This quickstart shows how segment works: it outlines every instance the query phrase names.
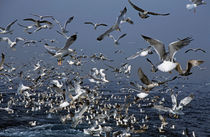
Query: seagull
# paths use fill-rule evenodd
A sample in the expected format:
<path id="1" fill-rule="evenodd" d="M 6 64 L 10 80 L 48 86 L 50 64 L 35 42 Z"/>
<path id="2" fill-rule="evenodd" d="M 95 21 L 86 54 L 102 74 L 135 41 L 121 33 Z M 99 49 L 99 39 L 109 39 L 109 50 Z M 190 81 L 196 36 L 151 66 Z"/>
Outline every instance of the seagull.
<path id="1" fill-rule="evenodd" d="M 196 7 L 200 5 L 207 5 L 205 4 L 207 3 L 202 0 L 191 0 L 189 1 L 193 3 L 189 4 L 187 4 L 186 7 L 188 10 L 194 9 L 194 14 L 196 11 Z"/>
<path id="2" fill-rule="evenodd" d="M 45 15 L 45 16 L 34 14 L 30 14 L 32 15 L 40 18 L 40 20 L 41 20 L 45 18 L 53 18 L 53 16 L 51 16 Z"/>
<path id="3" fill-rule="evenodd" d="M 31 34 L 33 33 L 28 31 L 28 30 L 33 28 L 34 25 L 31 25 L 27 26 L 17 23 L 17 24 L 25 29 L 23 30 L 29 34 Z"/>
<path id="4" fill-rule="evenodd" d="M 51 28 L 52 28 L 52 24 L 53 25 L 50 21 L 44 20 L 36 20 L 32 18 L 26 18 L 22 20 L 27 21 L 31 21 L 35 23 L 34 26 L 38 28 L 42 26 L 41 24 L 44 23 L 48 24 L 48 27 Z"/>
<path id="5" fill-rule="evenodd" d="M 130 19 L 132 18 L 126 17 L 128 18 L 123 18 L 120 23 L 121 24 L 126 22 L 130 24 L 134 24 L 134 22 Z"/>
<path id="6" fill-rule="evenodd" d="M 71 23 L 74 18 L 74 16 L 73 16 L 69 18 L 68 19 L 65 23 L 63 27 L 60 22 L 53 17 L 52 19 L 59 25 L 61 29 L 61 33 L 65 33 L 64 34 L 69 32 L 66 30 L 67 24 Z"/>
<path id="7" fill-rule="evenodd" d="M 5 57 L 4 53 L 2 53 L 0 65 L 0 70 L 1 72 L 4 68 Z"/>
<path id="8" fill-rule="evenodd" d="M 72 43 L 73 45 L 74 40 L 75 42 L 77 38 L 77 35 L 75 34 L 71 36 L 67 39 L 65 46 L 63 48 L 59 48 L 52 46 L 47 45 L 49 44 L 45 44 L 45 48 L 47 49 L 48 53 L 51 53 L 49 54 L 53 55 L 53 57 L 57 58 L 58 62 L 58 65 L 62 65 L 62 61 L 64 57 L 69 55 L 69 54 L 74 52 L 75 51 L 69 48 Z"/>
<path id="9" fill-rule="evenodd" d="M 180 64 L 178 62 L 176 67 L 175 70 L 178 71 L 179 75 L 183 76 L 187 76 L 193 74 L 190 72 L 192 67 L 198 66 L 203 63 L 205 62 L 201 60 L 189 60 L 186 67 L 186 70 L 183 70 Z"/>
<path id="10" fill-rule="evenodd" d="M 93 25 L 95 30 L 96 30 L 98 26 L 109 26 L 107 24 L 99 23 L 88 22 L 84 22 L 84 24 L 88 24 Z"/>
<path id="11" fill-rule="evenodd" d="M 170 14 L 170 13 L 163 14 L 151 12 L 144 10 L 135 5 L 129 0 L 128 1 L 133 8 L 138 11 L 139 11 L 139 16 L 143 19 L 145 19 L 149 17 L 149 15 L 147 14 L 153 15 L 157 15 L 166 16 Z"/>
<path id="12" fill-rule="evenodd" d="M 104 73 L 105 69 L 99 69 L 99 70 L 96 68 L 92 68 L 91 70 L 92 74 L 89 75 L 90 77 L 89 81 L 93 83 L 98 83 L 96 84 L 102 83 L 103 84 L 109 82 L 106 78 L 106 74 Z"/>
<path id="13" fill-rule="evenodd" d="M 120 30 L 119 26 L 120 24 L 120 23 L 124 18 L 125 13 L 127 12 L 127 8 L 126 7 L 122 10 L 124 11 L 121 11 L 120 15 L 118 16 L 116 21 L 114 25 L 109 29 L 98 37 L 97 38 L 98 41 L 104 40 L 103 39 L 106 35 L 107 37 L 107 35 L 115 30 L 121 31 Z"/>
<path id="14" fill-rule="evenodd" d="M 163 72 L 170 72 L 176 67 L 177 63 L 174 62 L 174 56 L 178 50 L 188 45 L 192 40 L 192 38 L 191 37 L 187 37 L 183 39 L 176 41 L 170 43 L 168 47 L 169 49 L 168 53 L 167 51 L 166 53 L 164 45 L 161 41 L 142 35 L 143 38 L 154 48 L 157 54 L 158 54 L 161 61 L 161 62 L 162 63 L 157 66 L 158 70 L 162 71 Z"/>
<path id="15" fill-rule="evenodd" d="M 139 68 L 138 71 L 138 75 L 141 81 L 145 86 L 142 87 L 144 91 L 148 92 L 154 88 L 155 87 L 159 86 L 168 82 L 171 81 L 175 80 L 177 77 L 178 76 L 176 76 L 169 80 L 167 80 L 160 82 L 154 82 L 149 80 L 148 78 L 143 72 L 141 68 Z"/>
<path id="16" fill-rule="evenodd" d="M 177 103 L 177 96 L 172 93 L 171 96 L 172 104 L 172 108 L 161 106 L 163 105 L 154 105 L 153 107 L 158 110 L 161 111 L 168 112 L 174 114 L 178 114 L 183 115 L 184 113 L 182 111 L 184 106 L 188 105 L 192 100 L 193 100 L 194 96 L 195 95 L 191 94 L 188 96 L 184 98 L 180 101 L 179 106 Z"/>
<path id="17" fill-rule="evenodd" d="M 15 40 L 16 41 L 11 41 L 10 38 L 6 37 L 0 37 L 0 41 L 5 41 L 9 44 L 10 48 L 14 48 L 16 46 L 17 42 L 22 41 L 24 41 L 24 39 L 20 37 L 16 37 Z"/>
<path id="18" fill-rule="evenodd" d="M 191 48 L 185 51 L 185 53 L 186 53 L 190 51 L 195 51 L 193 52 L 202 51 L 204 53 L 206 53 L 206 51 L 200 48 L 197 48 L 193 49 Z"/>
<path id="19" fill-rule="evenodd" d="M 10 30 L 11 26 L 17 21 L 17 19 L 15 20 L 6 26 L 6 28 L 0 27 L 0 34 L 9 34 L 7 33 L 11 34 L 13 34 L 11 33 L 15 30 Z"/>
<path id="20" fill-rule="evenodd" d="M 131 60 L 136 58 L 140 56 L 147 56 L 149 54 L 153 54 L 152 49 L 151 51 L 152 46 L 151 46 L 146 47 L 148 48 L 142 49 L 134 54 L 135 55 L 132 55 L 126 58 L 126 60 Z"/>
<path id="21" fill-rule="evenodd" d="M 115 39 L 113 35 L 109 34 L 108 33 L 108 37 L 112 38 L 114 40 L 114 44 L 117 45 L 119 45 L 119 40 L 127 35 L 125 32 L 124 34 L 123 34 L 116 39 Z"/>

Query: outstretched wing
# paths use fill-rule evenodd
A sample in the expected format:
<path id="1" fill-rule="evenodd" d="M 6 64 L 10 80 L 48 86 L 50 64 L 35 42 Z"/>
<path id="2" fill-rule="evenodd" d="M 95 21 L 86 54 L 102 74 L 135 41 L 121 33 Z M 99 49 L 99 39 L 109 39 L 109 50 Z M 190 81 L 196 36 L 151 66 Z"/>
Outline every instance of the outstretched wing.
<path id="1" fill-rule="evenodd" d="M 177 107 L 177 98 L 174 94 L 174 93 L 171 94 L 172 106 L 172 110 L 175 110 Z"/>
<path id="2" fill-rule="evenodd" d="M 151 45 L 152 45 L 156 52 L 159 56 L 162 61 L 164 58 L 165 52 L 165 48 L 164 44 L 160 41 L 146 36 L 142 35 L 141 35 L 144 39 L 145 40 Z"/>
<path id="3" fill-rule="evenodd" d="M 157 15 L 166 16 L 171 14 L 169 13 L 163 13 L 165 14 L 160 13 L 150 12 L 147 13 L 153 15 Z"/>
<path id="4" fill-rule="evenodd" d="M 122 38 L 126 36 L 128 34 L 124 33 L 126 34 L 122 34 L 117 40 L 118 41 Z"/>
<path id="5" fill-rule="evenodd" d="M 17 21 L 17 19 L 15 20 L 9 24 L 7 25 L 6 30 L 10 30 L 11 26 Z"/>
<path id="6" fill-rule="evenodd" d="M 143 72 L 141 68 L 138 69 L 138 74 L 140 79 L 143 84 L 148 85 L 152 83 L 148 78 Z"/>
<path id="7" fill-rule="evenodd" d="M 66 28 L 67 24 L 71 23 L 71 22 L 74 18 L 74 16 L 73 16 L 69 18 L 64 25 L 64 29 L 66 30 Z"/>
<path id="8" fill-rule="evenodd" d="M 48 44 L 45 44 L 44 46 L 49 54 L 53 55 L 54 56 L 57 51 L 61 49 L 53 46 L 49 46 Z"/>
<path id="9" fill-rule="evenodd" d="M 188 104 L 193 100 L 194 96 L 193 94 L 190 95 L 181 100 L 177 109 L 179 110 L 184 108 L 183 107 L 187 105 Z"/>
<path id="10" fill-rule="evenodd" d="M 174 56 L 178 50 L 184 47 L 185 46 L 189 45 L 189 44 L 192 40 L 192 38 L 190 37 L 186 37 L 186 38 L 176 41 L 175 41 L 171 43 L 170 42 L 168 49 L 169 47 L 169 51 L 170 59 L 173 60 Z"/>
<path id="11" fill-rule="evenodd" d="M 66 43 L 64 47 L 61 49 L 68 49 L 71 44 L 75 41 L 76 41 L 77 37 L 77 35 L 75 34 L 73 35 L 67 39 Z"/>
<path id="12" fill-rule="evenodd" d="M 142 9 L 135 5 L 129 0 L 128 1 L 132 7 L 136 10 L 140 12 L 144 12 L 145 10 Z"/>

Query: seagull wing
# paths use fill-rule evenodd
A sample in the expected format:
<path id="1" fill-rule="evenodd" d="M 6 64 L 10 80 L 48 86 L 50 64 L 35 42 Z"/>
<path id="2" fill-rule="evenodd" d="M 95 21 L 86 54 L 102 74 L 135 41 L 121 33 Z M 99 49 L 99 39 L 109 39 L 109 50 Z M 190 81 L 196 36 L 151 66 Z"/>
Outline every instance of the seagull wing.
<path id="1" fill-rule="evenodd" d="M 138 69 L 138 74 L 140 79 L 143 84 L 148 85 L 152 83 L 148 78 L 143 72 L 141 68 Z"/>
<path id="2" fill-rule="evenodd" d="M 156 52 L 159 56 L 161 60 L 163 60 L 165 53 L 165 47 L 163 43 L 161 41 L 154 39 L 151 38 L 143 35 L 141 35 L 144 39 L 145 40 L 151 45 L 152 45 Z"/>
<path id="3" fill-rule="evenodd" d="M 94 26 L 94 23 L 92 22 L 84 22 L 84 24 L 89 24 Z"/>
<path id="4" fill-rule="evenodd" d="M 175 110 L 177 107 L 177 98 L 174 94 L 174 93 L 171 94 L 172 106 L 172 110 Z"/>
<path id="5" fill-rule="evenodd" d="M 62 28 L 63 28 L 59 21 L 53 17 L 52 19 L 57 23 L 55 24 L 58 24 L 62 30 Z"/>
<path id="6" fill-rule="evenodd" d="M 130 56 L 125 59 L 129 60 L 134 59 L 140 56 L 141 52 L 142 51 L 139 51 L 137 52 L 133 55 Z"/>
<path id="7" fill-rule="evenodd" d="M 15 20 L 9 24 L 7 25 L 6 30 L 10 30 L 11 26 L 17 21 L 17 19 Z"/>
<path id="8" fill-rule="evenodd" d="M 75 41 L 76 41 L 77 37 L 77 35 L 75 34 L 73 35 L 67 39 L 66 43 L 64 47 L 61 49 L 68 49 L 71 44 Z"/>
<path id="9" fill-rule="evenodd" d="M 53 25 L 50 21 L 44 20 L 38 22 L 41 23 L 45 23 L 51 26 Z"/>
<path id="10" fill-rule="evenodd" d="M 122 34 L 117 40 L 118 41 L 122 38 L 126 36 L 128 34 L 124 33 L 126 34 Z"/>
<path id="11" fill-rule="evenodd" d="M 198 48 L 194 51 L 199 51 L 199 50 L 205 53 L 206 53 L 206 51 L 200 48 Z"/>
<path id="12" fill-rule="evenodd" d="M 26 18 L 22 20 L 27 21 L 37 22 L 38 21 L 32 18 Z"/>
<path id="13" fill-rule="evenodd" d="M 193 49 L 189 49 L 184 52 L 186 53 L 190 51 L 193 51 Z"/>
<path id="14" fill-rule="evenodd" d="M 98 24 L 98 26 L 109 26 L 106 24 L 100 23 L 102 24 Z"/>
<path id="15" fill-rule="evenodd" d="M 158 15 L 165 16 L 170 15 L 170 13 L 161 14 L 161 13 L 148 12 L 148 14 L 154 15 Z"/>
<path id="16" fill-rule="evenodd" d="M 193 94 L 190 95 L 181 100 L 177 109 L 180 110 L 181 109 L 188 104 L 193 100 L 194 96 Z"/>
<path id="17" fill-rule="evenodd" d="M 66 30 L 66 28 L 67 24 L 71 23 L 71 22 L 74 18 L 74 16 L 73 16 L 69 18 L 64 25 L 64 29 Z"/>
<path id="18" fill-rule="evenodd" d="M 129 0 L 128 1 L 132 7 L 136 10 L 140 12 L 144 12 L 145 10 L 142 9 L 135 5 Z"/>
<path id="19" fill-rule="evenodd" d="M 124 16 L 127 11 L 127 10 L 126 6 L 121 12 L 117 19 L 117 20 L 115 24 L 115 26 L 118 26 L 119 27 L 120 22 L 123 20 Z"/>
<path id="20" fill-rule="evenodd" d="M 56 32 L 63 36 L 67 39 L 68 39 L 68 36 L 64 33 L 56 30 Z"/>
<path id="21" fill-rule="evenodd" d="M 186 38 L 176 41 L 173 42 L 169 44 L 169 51 L 170 59 L 173 61 L 174 56 L 178 50 L 184 47 L 185 46 L 189 45 L 189 44 L 192 40 L 192 38 L 190 37 L 186 37 Z"/>
<path id="22" fill-rule="evenodd" d="M 53 46 L 50 46 L 46 44 L 44 46 L 49 54 L 50 54 L 54 56 L 57 51 L 61 49 Z"/>
<path id="23" fill-rule="evenodd" d="M 98 41 L 104 40 L 103 39 L 106 35 L 107 37 L 107 35 L 115 30 L 113 25 L 112 27 L 105 32 L 99 36 L 97 38 Z"/>
<path id="24" fill-rule="evenodd" d="M 12 43 L 12 41 L 7 37 L 2 37 L 1 36 L 0 41 L 6 41 L 10 46 Z"/>
<path id="25" fill-rule="evenodd" d="M 26 40 L 20 37 L 16 37 L 15 40 L 17 42 L 21 41 L 25 41 Z"/>
<path id="26" fill-rule="evenodd" d="M 108 37 L 109 37 L 115 41 L 115 39 L 113 35 L 109 34 L 108 33 Z"/>
<path id="27" fill-rule="evenodd" d="M 203 63 L 205 62 L 201 60 L 189 60 L 187 66 L 185 73 L 189 73 L 190 72 L 192 67 L 198 66 Z"/>

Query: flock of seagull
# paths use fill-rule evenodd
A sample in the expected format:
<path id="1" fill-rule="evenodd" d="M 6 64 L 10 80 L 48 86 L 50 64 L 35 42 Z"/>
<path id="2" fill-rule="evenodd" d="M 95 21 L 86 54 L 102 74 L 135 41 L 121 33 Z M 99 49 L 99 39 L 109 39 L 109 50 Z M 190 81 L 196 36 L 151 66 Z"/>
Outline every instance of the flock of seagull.
<path id="1" fill-rule="evenodd" d="M 50 44 L 58 42 L 55 39 L 50 40 L 44 39 L 38 40 L 30 40 L 20 37 L 16 37 L 14 41 L 2 35 L 11 35 L 16 32 L 12 28 L 18 20 L 17 19 L 10 23 L 4 28 L 0 26 L 0 44 L 6 41 L 11 49 L 15 49 L 16 46 L 21 40 L 23 45 L 28 45 L 41 43 L 47 52 L 47 55 L 51 56 L 56 59 L 59 66 L 55 67 L 46 63 L 44 60 L 39 59 L 33 64 L 16 67 L 12 65 L 13 63 L 8 62 L 7 58 L 9 58 L 5 53 L 1 53 L 0 72 L 0 82 L 9 85 L 8 90 L 12 90 L 16 93 L 8 99 L 5 99 L 4 92 L 0 92 L 0 111 L 5 111 L 12 115 L 15 115 L 18 107 L 22 106 L 25 113 L 42 112 L 49 117 L 56 114 L 61 115 L 59 120 L 63 123 L 71 123 L 72 127 L 76 128 L 79 124 L 84 123 L 89 124 L 88 128 L 84 129 L 84 134 L 88 134 L 94 136 L 132 136 L 132 134 L 140 134 L 146 132 L 149 128 L 148 122 L 150 119 L 147 113 L 143 113 L 144 106 L 151 108 L 157 111 L 161 126 L 157 126 L 157 130 L 161 133 L 174 129 L 176 126 L 166 122 L 166 117 L 171 118 L 179 118 L 179 115 L 184 115 L 183 108 L 189 104 L 194 98 L 193 93 L 184 98 L 178 103 L 177 99 L 178 93 L 173 89 L 168 87 L 170 92 L 171 97 L 172 107 L 168 107 L 164 106 L 165 98 L 161 98 L 157 96 L 153 97 L 149 96 L 151 91 L 156 91 L 157 87 L 161 87 L 162 90 L 172 81 L 192 74 L 191 70 L 194 66 L 203 69 L 199 66 L 205 61 L 196 59 L 187 61 L 186 69 L 184 71 L 179 63 L 175 58 L 175 54 L 181 49 L 188 46 L 193 39 L 188 37 L 172 42 L 168 45 L 168 51 L 165 50 L 165 46 L 161 41 L 142 34 L 142 38 L 149 44 L 149 46 L 124 59 L 127 61 L 133 60 L 140 56 L 145 57 L 155 53 L 159 56 L 160 62 L 155 64 L 148 58 L 146 58 L 147 62 L 151 65 L 151 72 L 154 73 L 158 71 L 170 73 L 174 70 L 178 72 L 176 76 L 162 80 L 150 80 L 143 71 L 140 66 L 137 73 L 142 84 L 138 82 L 129 82 L 130 86 L 119 90 L 126 91 L 125 96 L 118 96 L 114 94 L 108 95 L 102 90 L 111 80 L 107 79 L 106 71 L 110 71 L 118 79 L 125 78 L 129 79 L 131 73 L 133 73 L 130 63 L 124 63 L 116 67 L 109 64 L 114 61 L 106 57 L 101 53 L 96 53 L 91 56 L 83 54 L 79 56 L 75 49 L 69 48 L 78 38 L 77 32 L 68 37 L 69 32 L 67 26 L 73 21 L 74 16 L 68 18 L 63 26 L 59 21 L 52 16 L 44 16 L 31 14 L 34 18 L 27 18 L 23 19 L 24 23 L 32 23 L 28 25 L 17 23 L 27 34 L 35 33 L 44 29 L 52 29 L 57 24 L 61 29 L 55 31 L 66 39 L 65 45 L 62 47 L 51 46 Z M 110 38 L 114 41 L 114 45 L 120 45 L 119 40 L 125 37 L 127 34 L 123 34 L 116 38 L 111 34 L 114 31 L 120 31 L 122 23 L 133 24 L 132 18 L 126 17 L 127 8 L 125 7 L 120 13 L 113 25 L 103 33 L 96 38 L 97 41 L 102 41 L 105 37 Z M 140 18 L 145 19 L 152 15 L 165 16 L 169 16 L 171 13 L 156 13 L 145 10 L 139 7 L 129 0 L 127 1 L 133 9 L 137 10 Z M 82 75 L 81 74 L 85 62 L 104 62 L 105 68 L 100 68 L 92 67 L 88 74 Z M 197 6 L 207 4 L 201 0 L 191 0 L 192 4 L 187 4 L 186 8 L 195 10 Z M 70 71 L 69 68 L 65 71 L 59 72 L 59 68 L 63 66 L 63 62 L 68 56 L 70 59 L 66 61 L 70 66 L 74 66 Z M 100 26 L 105 28 L 109 25 L 102 23 L 94 23 L 86 20 L 85 25 L 92 25 L 95 30 Z M 137 107 L 144 116 L 141 120 L 131 112 Z M 201 51 L 203 53 L 207 52 L 199 47 L 195 49 L 187 49 L 185 53 Z M 183 135 L 188 136 L 195 136 L 194 130 L 191 134 L 187 129 L 183 131 Z M 36 126 L 41 122 L 30 120 L 27 125 Z M 118 81 L 116 85 L 120 85 L 123 81 Z M 114 123 L 119 129 L 113 128 Z M 2 105 L 6 100 L 8 105 Z M 151 101 L 147 104 L 144 104 L 144 101 Z"/>

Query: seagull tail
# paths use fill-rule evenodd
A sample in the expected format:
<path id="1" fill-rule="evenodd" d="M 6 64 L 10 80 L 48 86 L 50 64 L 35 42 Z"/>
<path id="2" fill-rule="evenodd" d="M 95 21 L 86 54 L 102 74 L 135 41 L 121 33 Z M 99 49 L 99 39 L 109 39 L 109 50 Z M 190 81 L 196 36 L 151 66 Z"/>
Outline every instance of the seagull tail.
<path id="1" fill-rule="evenodd" d="M 186 7 L 189 11 L 190 10 L 196 7 L 196 5 L 194 4 L 187 4 Z"/>

